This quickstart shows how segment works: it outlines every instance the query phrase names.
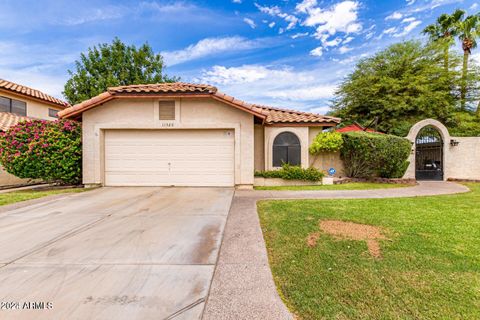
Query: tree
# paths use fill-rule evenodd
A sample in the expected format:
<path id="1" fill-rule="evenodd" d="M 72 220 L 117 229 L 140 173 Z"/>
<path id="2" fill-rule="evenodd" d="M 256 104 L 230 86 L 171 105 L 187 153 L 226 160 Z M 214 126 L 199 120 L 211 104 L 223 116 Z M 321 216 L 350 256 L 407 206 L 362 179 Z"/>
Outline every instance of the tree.
<path id="1" fill-rule="evenodd" d="M 20 178 L 39 179 L 49 182 L 56 182 L 74 184 L 80 183 L 82 168 L 81 124 L 77 122 L 69 120 L 48 121 L 42 120 L 31 120 L 33 121 L 23 122 L 11 127 L 5 132 L 0 133 L 0 162 L 4 167 L 6 171 Z"/>
<path id="2" fill-rule="evenodd" d="M 116 37 L 111 44 L 100 44 L 88 49 L 88 53 L 81 53 L 80 60 L 75 62 L 76 72 L 69 70 L 70 78 L 65 85 L 63 93 L 69 103 L 75 104 L 93 97 L 101 93 L 106 91 L 108 87 L 125 85 L 157 83 L 166 82 L 173 82 L 179 79 L 175 77 L 169 77 L 163 73 L 165 67 L 162 56 L 154 53 L 151 47 L 146 43 L 137 49 L 134 45 L 128 46 Z"/>
<path id="3" fill-rule="evenodd" d="M 476 48 L 477 44 L 476 40 L 480 33 L 480 17 L 477 15 L 472 15 L 467 17 L 462 21 L 458 25 L 458 37 L 462 44 L 462 48 L 464 53 L 463 58 L 462 76 L 461 89 L 461 108 L 463 111 L 466 110 L 467 83 L 468 71 L 468 63 L 469 57 L 473 48 Z M 480 110 L 477 109 L 477 114 L 478 112 L 480 116 Z"/>
<path id="4" fill-rule="evenodd" d="M 455 100 L 451 88 L 451 83 L 455 83 L 456 72 L 454 66 L 458 65 L 458 60 L 455 56 L 451 57 L 450 65 L 452 65 L 451 71 L 445 72 L 443 63 L 444 61 L 443 48 L 434 43 L 424 45 L 416 41 L 409 41 L 393 45 L 371 57 L 361 60 L 349 76 L 343 82 L 335 94 L 333 104 L 334 114 L 343 118 L 347 121 L 355 121 L 367 123 L 378 116 L 378 130 L 399 135 L 406 135 L 411 125 L 421 119 L 430 117 L 443 121 L 448 120 L 454 108 Z"/>
<path id="5" fill-rule="evenodd" d="M 450 47 L 454 44 L 454 40 L 458 33 L 458 25 L 462 20 L 465 14 L 465 11 L 458 9 L 452 14 L 443 14 L 438 17 L 435 23 L 427 26 L 423 31 L 423 33 L 428 35 L 431 41 L 441 43 L 444 47 L 444 67 L 448 72 L 449 66 L 449 51 Z"/>

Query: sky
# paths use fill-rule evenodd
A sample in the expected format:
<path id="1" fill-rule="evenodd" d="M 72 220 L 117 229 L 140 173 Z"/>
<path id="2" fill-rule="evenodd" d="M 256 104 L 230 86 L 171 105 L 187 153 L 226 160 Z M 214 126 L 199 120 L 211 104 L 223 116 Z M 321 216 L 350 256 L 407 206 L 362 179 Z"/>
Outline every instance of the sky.
<path id="1" fill-rule="evenodd" d="M 99 43 L 109 43 L 116 36 L 128 44 L 140 45 L 148 41 L 156 53 L 163 54 L 167 74 L 181 77 L 181 81 L 213 84 L 223 92 L 249 102 L 320 113 L 327 113 L 337 85 L 353 70 L 357 60 L 369 56 L 393 43 L 405 40 L 422 38 L 421 30 L 443 13 L 451 13 L 457 8 L 465 9 L 469 14 L 480 12 L 480 3 L 474 0 L 399 0 L 395 1 L 375 0 L 342 1 L 300 0 L 257 1 L 241 0 L 155 1 L 99 0 L 95 1 L 15 0 L 0 0 L 0 78 L 32 87 L 61 98 L 64 84 L 69 77 L 68 70 L 73 70 L 80 53 Z"/>

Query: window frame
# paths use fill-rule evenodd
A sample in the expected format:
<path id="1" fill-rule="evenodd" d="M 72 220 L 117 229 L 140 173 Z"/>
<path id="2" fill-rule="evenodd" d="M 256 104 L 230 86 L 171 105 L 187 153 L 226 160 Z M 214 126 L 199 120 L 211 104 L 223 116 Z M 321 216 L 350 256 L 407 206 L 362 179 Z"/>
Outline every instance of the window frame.
<path id="1" fill-rule="evenodd" d="M 281 167 L 283 163 L 288 163 L 294 166 L 301 166 L 302 161 L 301 157 L 301 153 L 302 147 L 300 138 L 294 133 L 290 131 L 284 131 L 277 134 L 273 140 L 272 149 L 272 167 L 277 168 Z M 280 137 L 286 134 L 291 135 L 296 141 L 290 144 L 277 142 Z M 279 161 L 284 159 L 278 159 L 279 157 L 282 158 L 283 155 L 287 160 L 280 163 Z M 280 155 L 277 153 L 281 153 Z"/>
<path id="2" fill-rule="evenodd" d="M 58 118 L 58 112 L 61 111 L 56 109 L 50 108 L 48 108 L 48 116 L 54 118 Z M 52 110 L 55 114 L 53 116 L 52 114 Z"/>
<path id="3" fill-rule="evenodd" d="M 28 107 L 27 106 L 27 102 L 25 101 L 14 99 L 8 97 L 2 96 L 0 96 L 0 98 L 8 100 L 9 104 L 8 105 L 8 110 L 6 111 L 0 111 L 1 112 L 5 112 L 12 113 L 17 115 L 26 117 L 27 115 L 27 111 Z M 14 102 L 19 103 L 24 105 L 24 109 L 23 112 L 19 113 L 20 112 L 14 112 L 14 106 Z M 18 108 L 18 105 L 15 107 Z"/>

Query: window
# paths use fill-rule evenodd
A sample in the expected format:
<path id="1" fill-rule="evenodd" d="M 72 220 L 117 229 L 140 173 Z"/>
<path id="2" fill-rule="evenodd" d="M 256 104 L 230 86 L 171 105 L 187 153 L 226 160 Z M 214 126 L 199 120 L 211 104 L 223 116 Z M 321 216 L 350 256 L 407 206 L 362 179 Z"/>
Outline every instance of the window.
<path id="1" fill-rule="evenodd" d="M 58 113 L 59 111 L 55 109 L 50 109 L 49 107 L 48 111 L 48 115 L 51 117 L 58 118 Z"/>
<path id="2" fill-rule="evenodd" d="M 273 167 L 280 167 L 284 163 L 288 163 L 292 165 L 301 165 L 301 147 L 300 142 L 297 136 L 290 132 L 283 132 L 278 135 L 275 139 L 273 145 Z"/>
<path id="3" fill-rule="evenodd" d="M 26 116 L 27 107 L 25 102 L 8 98 L 4 97 L 0 97 L 0 112 L 9 112 L 14 113 L 21 116 Z"/>
<path id="4" fill-rule="evenodd" d="M 159 101 L 159 120 L 166 121 L 171 121 L 175 120 L 175 101 Z"/>

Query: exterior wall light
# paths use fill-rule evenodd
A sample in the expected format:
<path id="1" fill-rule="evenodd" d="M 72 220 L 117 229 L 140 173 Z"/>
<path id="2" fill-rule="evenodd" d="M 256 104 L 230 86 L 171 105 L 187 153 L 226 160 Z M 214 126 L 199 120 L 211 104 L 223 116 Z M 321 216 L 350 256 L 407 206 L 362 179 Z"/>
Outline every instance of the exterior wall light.
<path id="1" fill-rule="evenodd" d="M 451 139 L 450 141 L 450 145 L 454 147 L 459 145 L 460 142 L 454 139 Z"/>

